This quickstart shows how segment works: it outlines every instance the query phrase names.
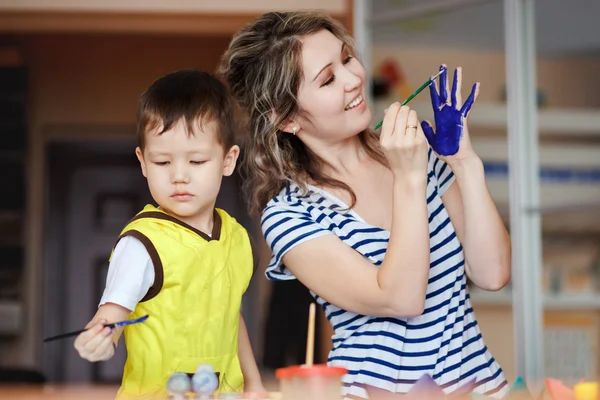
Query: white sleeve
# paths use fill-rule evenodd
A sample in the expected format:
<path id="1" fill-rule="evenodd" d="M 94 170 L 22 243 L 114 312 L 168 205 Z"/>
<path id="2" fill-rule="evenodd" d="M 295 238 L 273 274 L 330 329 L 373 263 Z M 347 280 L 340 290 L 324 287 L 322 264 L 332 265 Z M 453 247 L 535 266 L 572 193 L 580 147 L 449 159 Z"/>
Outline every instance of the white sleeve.
<path id="1" fill-rule="evenodd" d="M 114 303 L 133 311 L 137 305 L 146 294 L 154 282 L 154 267 L 149 254 L 144 245 L 136 238 L 129 236 L 124 236 L 117 244 L 115 248 L 109 265 L 105 289 L 99 305 L 100 306 L 106 303 Z"/>

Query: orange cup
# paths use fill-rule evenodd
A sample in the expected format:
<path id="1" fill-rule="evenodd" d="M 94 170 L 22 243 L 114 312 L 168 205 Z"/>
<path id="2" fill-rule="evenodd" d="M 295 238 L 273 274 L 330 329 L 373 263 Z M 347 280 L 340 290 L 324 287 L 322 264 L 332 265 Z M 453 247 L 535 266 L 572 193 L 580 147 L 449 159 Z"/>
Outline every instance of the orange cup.
<path id="1" fill-rule="evenodd" d="M 330 367 L 324 364 L 318 364 L 310 366 L 293 366 L 282 368 L 276 370 L 276 377 L 280 382 L 282 398 L 286 400 L 337 400 L 341 399 L 341 382 L 342 376 L 348 372 L 345 368 L 337 367 Z"/>

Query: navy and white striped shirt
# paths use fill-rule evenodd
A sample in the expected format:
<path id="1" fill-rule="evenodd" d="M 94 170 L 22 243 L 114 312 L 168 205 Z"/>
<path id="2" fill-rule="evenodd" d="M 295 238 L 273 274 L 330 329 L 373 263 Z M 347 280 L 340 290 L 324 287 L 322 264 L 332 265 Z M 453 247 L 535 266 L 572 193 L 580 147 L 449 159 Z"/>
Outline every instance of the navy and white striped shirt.
<path id="1" fill-rule="evenodd" d="M 361 315 L 338 308 L 311 292 L 334 328 L 333 345 L 328 361 L 329 365 L 344 367 L 350 372 L 343 377 L 343 395 L 349 397 L 368 398 L 365 385 L 399 393 L 406 393 L 417 380 L 427 373 L 447 394 L 475 379 L 477 385 L 474 392 L 497 397 L 503 397 L 509 389 L 502 370 L 487 349 L 476 321 L 467 290 L 463 250 L 440 197 L 454 181 L 454 176 L 447 164 L 439 159 L 429 150 L 427 197 L 431 249 L 429 278 L 423 315 L 412 318 L 384 318 Z M 334 234 L 374 264 L 379 265 L 383 262 L 390 235 L 388 231 L 370 225 L 352 210 L 345 212 L 348 206 L 332 195 L 314 186 L 309 186 L 309 193 L 303 193 L 296 184 L 290 183 L 268 203 L 263 213 L 261 223 L 264 236 L 272 251 L 271 260 L 266 272 L 267 278 L 274 280 L 296 279 L 282 263 L 282 255 L 298 244 L 325 235 Z"/>

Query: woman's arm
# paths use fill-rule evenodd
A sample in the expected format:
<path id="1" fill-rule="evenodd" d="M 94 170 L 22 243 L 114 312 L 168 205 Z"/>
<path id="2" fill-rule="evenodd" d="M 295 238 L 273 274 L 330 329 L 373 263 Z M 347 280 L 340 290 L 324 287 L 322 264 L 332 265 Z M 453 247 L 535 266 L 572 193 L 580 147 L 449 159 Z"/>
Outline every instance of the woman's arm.
<path id="1" fill-rule="evenodd" d="M 419 315 L 423 312 L 429 269 L 429 237 L 428 214 L 426 202 L 426 180 L 421 181 L 396 180 L 393 189 L 393 198 L 392 225 L 386 254 L 383 263 L 378 267 L 333 234 L 322 235 L 295 245 L 283 255 L 283 263 L 288 270 L 308 288 L 327 301 L 346 310 L 360 314 L 378 316 L 409 317 Z M 279 229 L 289 235 L 277 241 L 275 252 L 292 244 L 307 231 L 324 230 L 314 221 L 307 228 L 305 215 L 271 210 L 269 214 L 275 215 L 288 222 Z M 279 235 L 279 232 L 267 234 L 267 243 Z"/>
<path id="2" fill-rule="evenodd" d="M 477 156 L 452 163 L 452 168 L 457 181 L 443 194 L 442 199 L 459 239 L 463 245 L 466 261 L 466 273 L 470 280 L 477 286 L 485 290 L 497 291 L 504 287 L 510 279 L 511 269 L 511 247 L 509 235 L 490 194 L 486 184 L 483 163 Z"/>
<path id="3" fill-rule="evenodd" d="M 282 252 L 284 264 L 304 285 L 327 301 L 343 309 L 360 314 L 376 316 L 410 317 L 422 314 L 427 290 L 430 259 L 430 245 L 428 215 L 426 196 L 427 185 L 428 151 L 427 143 L 415 112 L 408 107 L 395 103 L 389 107 L 384 117 L 380 140 L 394 177 L 392 190 L 393 200 L 390 235 L 385 258 L 378 268 L 337 237 L 330 234 L 304 241 L 303 235 L 317 235 L 313 232 L 325 231 L 313 220 L 308 228 L 305 215 L 297 216 L 297 225 L 288 221 L 295 217 L 278 216 L 287 224 L 275 233 L 271 228 L 266 228 L 266 238 L 271 247 L 275 247 L 275 253 Z M 306 234 L 297 229 L 306 229 Z M 282 250 L 294 245 L 286 252 Z"/>

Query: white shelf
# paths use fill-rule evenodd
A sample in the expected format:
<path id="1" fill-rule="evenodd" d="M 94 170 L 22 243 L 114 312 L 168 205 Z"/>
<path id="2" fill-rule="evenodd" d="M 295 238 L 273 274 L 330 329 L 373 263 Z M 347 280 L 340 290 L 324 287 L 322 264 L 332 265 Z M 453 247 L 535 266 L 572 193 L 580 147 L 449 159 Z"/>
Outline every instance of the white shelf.
<path id="1" fill-rule="evenodd" d="M 544 309 L 561 310 L 600 310 L 600 293 L 596 294 L 547 294 L 543 296 Z M 478 290 L 474 290 L 470 294 L 471 301 L 474 306 L 512 306 L 513 301 L 511 291 L 503 290 L 496 292 L 487 292 Z"/>
<path id="2" fill-rule="evenodd" d="M 21 333 L 23 310 L 22 302 L 10 300 L 2 300 L 0 303 L 0 335 L 18 335 Z"/>
<path id="3" fill-rule="evenodd" d="M 600 109 L 542 108 L 538 112 L 538 125 L 540 134 L 561 134 L 600 136 Z M 505 103 L 481 102 L 476 102 L 469 117 L 470 126 L 484 126 L 490 128 L 499 128 L 506 129 L 507 124 L 506 107 Z M 408 104 L 412 109 L 416 110 L 421 121 L 427 119 L 433 121 L 433 115 L 431 102 L 416 102 Z M 391 99 L 379 99 L 374 102 L 373 113 L 373 126 L 379 122 L 383 116 L 383 111 L 395 100 Z"/>

